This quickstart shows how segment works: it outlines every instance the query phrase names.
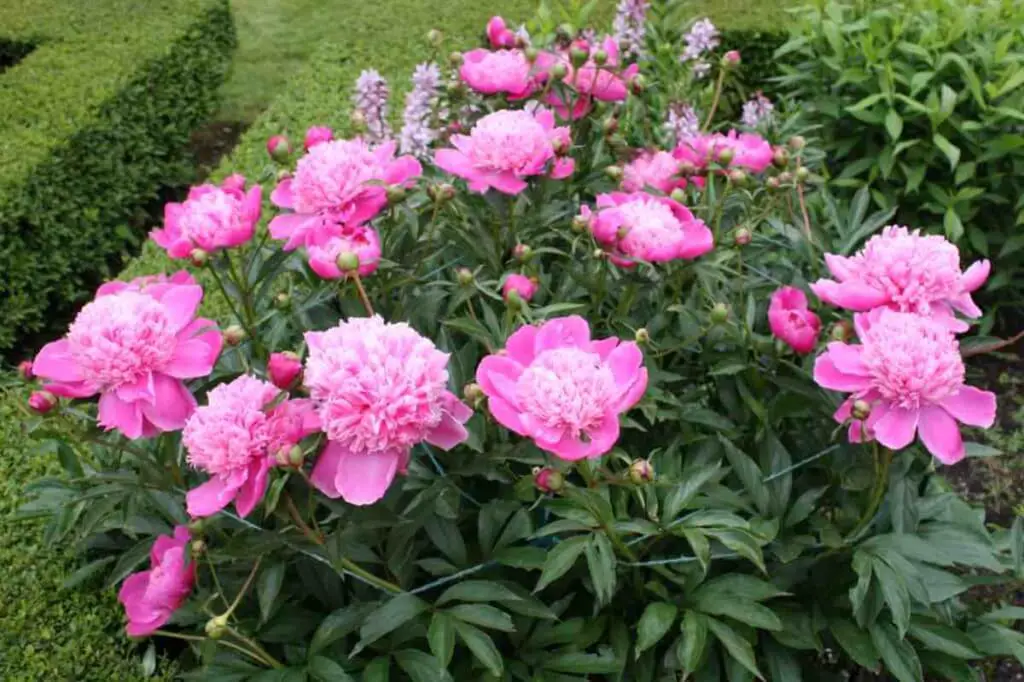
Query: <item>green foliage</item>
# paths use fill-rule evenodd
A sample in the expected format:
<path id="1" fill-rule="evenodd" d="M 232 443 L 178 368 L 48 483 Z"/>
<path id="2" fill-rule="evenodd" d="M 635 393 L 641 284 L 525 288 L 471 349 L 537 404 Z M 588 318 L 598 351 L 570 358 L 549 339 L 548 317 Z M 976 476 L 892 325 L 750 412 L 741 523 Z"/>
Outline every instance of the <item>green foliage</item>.
<path id="1" fill-rule="evenodd" d="M 1007 0 L 989 0 L 967 3 L 954 0 L 923 0 L 897 4 L 857 0 L 853 2 L 820 2 L 801 11 L 792 39 L 775 54 L 786 62 L 781 86 L 798 101 L 812 121 L 821 126 L 819 133 L 828 156 L 833 187 L 851 191 L 868 185 L 875 205 L 896 208 L 899 222 L 942 233 L 977 255 L 995 259 L 994 275 L 987 288 L 1002 301 L 1019 297 L 1024 264 L 1024 184 L 1024 112 L 1024 17 L 1017 3 Z"/>
<path id="2" fill-rule="evenodd" d="M 234 31 L 227 0 L 162 0 L 142 3 L 126 0 L 82 3 L 64 0 L 6 2 L 0 20 L 0 36 L 37 46 L 27 57 L 4 73 L 0 88 L 0 272 L 0 353 L 32 334 L 47 331 L 113 270 L 123 252 L 139 242 L 139 209 L 155 199 L 159 188 L 187 181 L 185 148 L 190 132 L 212 112 L 234 42 Z"/>

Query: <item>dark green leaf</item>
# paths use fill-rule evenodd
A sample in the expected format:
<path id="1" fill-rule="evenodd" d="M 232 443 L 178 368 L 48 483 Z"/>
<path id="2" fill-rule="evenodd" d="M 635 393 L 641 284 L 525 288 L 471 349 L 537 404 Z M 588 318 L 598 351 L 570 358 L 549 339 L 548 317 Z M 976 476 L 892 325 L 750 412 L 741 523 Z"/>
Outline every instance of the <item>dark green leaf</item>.
<path id="1" fill-rule="evenodd" d="M 509 615 L 503 611 L 487 604 L 461 604 L 450 608 L 447 612 L 457 619 L 461 621 L 486 628 L 499 630 L 507 632 L 513 632 L 515 628 Z"/>
<path id="2" fill-rule="evenodd" d="M 685 671 L 692 673 L 697 670 L 704 655 L 707 647 L 709 624 L 709 617 L 695 611 L 686 611 L 683 616 L 681 627 L 681 636 L 680 643 L 677 649 L 677 656 Z"/>
<path id="3" fill-rule="evenodd" d="M 923 644 L 926 648 L 946 654 L 961 659 L 969 659 L 980 658 L 981 654 L 976 650 L 970 638 L 962 631 L 940 623 L 917 622 L 910 627 L 909 634 Z"/>
<path id="4" fill-rule="evenodd" d="M 471 651 L 476 659 L 488 669 L 492 675 L 500 677 L 503 672 L 503 659 L 492 640 L 487 634 L 473 626 L 463 622 L 455 621 L 454 625 L 459 637 Z"/>
<path id="5" fill-rule="evenodd" d="M 869 633 L 859 628 L 852 622 L 846 619 L 833 619 L 829 625 L 832 633 L 839 644 L 855 663 L 869 670 L 877 672 L 878 668 L 878 655 Z"/>
<path id="6" fill-rule="evenodd" d="M 404 593 L 390 599 L 385 604 L 368 615 L 360 630 L 361 639 L 356 648 L 357 652 L 369 644 L 395 630 L 427 610 L 429 606 L 426 602 L 408 593 Z"/>
<path id="7" fill-rule="evenodd" d="M 307 670 L 310 675 L 316 680 L 323 682 L 355 682 L 354 678 L 350 675 L 337 663 L 323 656 L 316 656 L 310 659 Z"/>
<path id="8" fill-rule="evenodd" d="M 616 584 L 616 558 L 609 539 L 602 532 L 591 536 L 590 540 L 585 547 L 585 553 L 589 571 L 599 605 L 605 605 L 609 603 L 614 595 Z"/>
<path id="9" fill-rule="evenodd" d="M 869 630 L 872 641 L 881 657 L 887 671 L 900 682 L 921 682 L 923 675 L 921 664 L 914 647 L 907 641 L 902 639 L 892 626 L 881 623 L 874 623 Z"/>
<path id="10" fill-rule="evenodd" d="M 62 589 L 71 589 L 76 587 L 87 581 L 99 573 L 118 558 L 114 556 L 109 556 L 89 563 L 79 568 L 66 579 L 62 585 Z"/>
<path id="11" fill-rule="evenodd" d="M 562 576 L 570 569 L 584 551 L 589 540 L 588 536 L 577 536 L 566 540 L 556 545 L 549 551 L 538 583 L 533 592 L 537 592 Z"/>
<path id="12" fill-rule="evenodd" d="M 282 562 L 275 562 L 264 569 L 257 584 L 257 593 L 261 616 L 261 620 L 265 622 L 269 617 L 282 585 L 286 569 L 286 565 Z"/>
<path id="13" fill-rule="evenodd" d="M 443 592 L 436 602 L 437 606 L 453 601 L 472 602 L 517 601 L 521 598 L 504 586 L 498 583 L 487 581 L 468 580 L 457 584 Z"/>
<path id="14" fill-rule="evenodd" d="M 678 610 L 675 605 L 664 602 L 651 602 L 645 609 L 637 626 L 636 648 L 635 649 L 637 658 L 644 651 L 658 643 L 677 619 Z"/>
<path id="15" fill-rule="evenodd" d="M 443 665 L 431 655 L 424 652 L 412 649 L 405 649 L 395 653 L 394 657 L 399 666 L 406 672 L 412 682 L 451 682 L 451 677 Z"/>
<path id="16" fill-rule="evenodd" d="M 454 650 L 455 640 L 455 627 L 452 616 L 440 610 L 433 615 L 428 631 L 428 642 L 433 656 L 440 661 L 445 668 L 450 664 Z"/>
<path id="17" fill-rule="evenodd" d="M 729 654 L 759 679 L 764 679 L 757 666 L 753 648 L 751 644 L 732 628 L 723 622 L 713 618 L 707 618 L 708 627 Z"/>
<path id="18" fill-rule="evenodd" d="M 618 672 L 622 666 L 622 661 L 616 658 L 610 649 L 604 649 L 601 653 L 595 654 L 580 652 L 573 652 L 558 654 L 544 659 L 542 663 L 545 670 L 582 674 L 605 674 Z"/>
<path id="19" fill-rule="evenodd" d="M 309 650 L 310 656 L 315 655 L 340 639 L 356 631 L 364 621 L 366 616 L 375 606 L 371 603 L 360 603 L 341 608 L 331 613 L 322 621 L 312 637 Z"/>

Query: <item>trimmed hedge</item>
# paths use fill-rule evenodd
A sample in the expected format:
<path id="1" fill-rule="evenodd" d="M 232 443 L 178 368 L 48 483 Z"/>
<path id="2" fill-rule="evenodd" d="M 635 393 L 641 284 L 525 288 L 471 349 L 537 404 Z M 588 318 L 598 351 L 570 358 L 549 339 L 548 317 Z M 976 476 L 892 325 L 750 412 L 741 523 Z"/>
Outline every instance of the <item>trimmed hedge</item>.
<path id="1" fill-rule="evenodd" d="M 191 131 L 213 112 L 236 38 L 227 0 L 5 0 L 0 26 L 6 58 L 25 57 L 0 76 L 0 262 L 0 354 L 32 334 L 51 331 L 104 278 L 115 272 L 123 252 L 141 238 L 131 230 L 146 202 L 154 200 L 160 187 L 189 180 L 186 145 Z M 26 57 L 25 46 L 36 46 Z"/>

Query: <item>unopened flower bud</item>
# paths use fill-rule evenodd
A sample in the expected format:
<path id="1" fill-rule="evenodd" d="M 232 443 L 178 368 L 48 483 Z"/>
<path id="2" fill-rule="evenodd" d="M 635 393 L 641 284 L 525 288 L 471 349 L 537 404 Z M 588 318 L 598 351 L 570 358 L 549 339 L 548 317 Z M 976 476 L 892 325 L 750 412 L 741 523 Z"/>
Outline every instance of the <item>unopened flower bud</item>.
<path id="1" fill-rule="evenodd" d="M 770 177 L 765 181 L 768 189 L 773 191 L 781 188 L 781 180 L 777 177 Z"/>
<path id="2" fill-rule="evenodd" d="M 715 304 L 711 310 L 710 315 L 711 321 L 716 324 L 721 324 L 727 321 L 729 316 L 729 306 L 720 302 Z"/>
<path id="3" fill-rule="evenodd" d="M 842 320 L 834 324 L 830 333 L 831 340 L 844 342 L 852 338 L 853 330 L 851 323 L 846 320 Z"/>
<path id="4" fill-rule="evenodd" d="M 286 309 L 290 307 L 291 303 L 291 295 L 286 292 L 280 292 L 275 295 L 274 300 L 274 304 L 277 308 L 282 309 Z"/>
<path id="5" fill-rule="evenodd" d="M 642 74 L 638 74 L 630 79 L 629 83 L 630 91 L 635 95 L 641 95 L 646 89 L 646 79 Z"/>
<path id="6" fill-rule="evenodd" d="M 350 123 L 354 131 L 358 133 L 367 130 L 368 125 L 366 117 L 361 111 L 355 110 L 350 114 Z"/>
<path id="7" fill-rule="evenodd" d="M 227 631 L 228 627 L 228 617 L 225 615 L 219 615 L 209 620 L 205 626 L 205 631 L 208 637 L 215 640 L 222 638 Z"/>
<path id="8" fill-rule="evenodd" d="M 806 147 L 806 140 L 803 136 L 797 135 L 793 135 L 788 141 L 788 147 L 793 151 L 799 152 Z"/>
<path id="9" fill-rule="evenodd" d="M 683 177 L 689 177 L 693 175 L 697 172 L 697 168 L 693 163 L 688 161 L 684 161 L 679 164 L 678 174 Z"/>
<path id="10" fill-rule="evenodd" d="M 608 54 L 604 49 L 600 49 L 595 51 L 593 55 L 593 59 L 594 63 L 598 66 L 602 66 L 607 63 L 608 59 Z"/>
<path id="11" fill-rule="evenodd" d="M 676 187 L 670 194 L 670 198 L 678 203 L 685 203 L 686 197 L 685 191 L 681 188 Z"/>
<path id="12" fill-rule="evenodd" d="M 350 251 L 344 251 L 339 254 L 336 260 L 336 263 L 339 270 L 344 273 L 351 273 L 357 271 L 360 266 L 360 260 L 357 253 Z"/>
<path id="13" fill-rule="evenodd" d="M 599 260 L 606 258 L 607 254 L 603 249 L 597 248 L 592 253 L 592 257 Z"/>
<path id="14" fill-rule="evenodd" d="M 520 243 L 513 248 L 513 256 L 520 262 L 525 262 L 531 258 L 533 254 L 532 249 L 529 245 Z"/>
<path id="15" fill-rule="evenodd" d="M 43 390 L 38 391 L 34 391 L 30 396 L 28 400 L 28 406 L 35 412 L 39 414 L 45 414 L 51 411 L 57 405 L 58 401 L 57 397 L 49 391 Z"/>
<path id="16" fill-rule="evenodd" d="M 808 168 L 804 166 L 801 166 L 796 169 L 795 173 L 795 177 L 797 182 L 802 183 L 806 182 L 810 176 L 810 172 Z"/>
<path id="17" fill-rule="evenodd" d="M 852 407 L 851 414 L 854 419 L 865 421 L 870 415 L 871 411 L 871 406 L 866 400 L 859 399 L 854 402 Z"/>
<path id="18" fill-rule="evenodd" d="M 450 96 L 457 97 L 463 95 L 465 92 L 465 88 L 462 83 L 458 81 L 450 82 L 444 87 L 446 91 Z"/>
<path id="19" fill-rule="evenodd" d="M 287 452 L 287 459 L 290 466 L 297 468 L 301 466 L 305 458 L 305 453 L 299 445 L 293 445 Z"/>
<path id="20" fill-rule="evenodd" d="M 524 55 L 529 62 L 534 63 L 539 55 L 539 51 L 535 48 L 531 46 L 532 47 L 527 47 L 524 51 Z"/>
<path id="21" fill-rule="evenodd" d="M 287 169 L 280 169 L 276 174 L 276 179 L 279 183 L 292 177 L 291 171 Z"/>
<path id="22" fill-rule="evenodd" d="M 208 252 L 200 248 L 195 248 L 189 253 L 189 258 L 192 265 L 198 268 L 205 266 L 209 261 L 209 256 Z"/>
<path id="23" fill-rule="evenodd" d="M 570 60 L 573 66 L 577 68 L 585 64 L 589 56 L 586 50 L 574 46 L 570 51 Z"/>
<path id="24" fill-rule="evenodd" d="M 727 147 L 722 149 L 718 152 L 717 159 L 718 163 L 723 166 L 728 166 L 733 161 L 735 154 L 734 149 Z"/>
<path id="25" fill-rule="evenodd" d="M 427 34 L 427 42 L 436 47 L 441 45 L 443 41 L 443 36 L 442 32 L 436 29 L 431 29 Z"/>
<path id="26" fill-rule="evenodd" d="M 192 541 L 190 548 L 193 556 L 197 556 L 201 554 L 205 551 L 206 547 L 206 543 L 200 539 Z"/>
<path id="27" fill-rule="evenodd" d="M 736 231 L 734 239 L 735 245 L 740 247 L 748 245 L 752 240 L 752 234 L 750 230 L 746 228 L 741 228 Z"/>
<path id="28" fill-rule="evenodd" d="M 273 384 L 281 390 L 289 390 L 302 373 L 302 364 L 298 355 L 290 351 L 272 353 L 268 362 L 267 368 L 268 376 Z"/>
<path id="29" fill-rule="evenodd" d="M 386 192 L 386 197 L 389 205 L 394 205 L 402 201 L 406 196 L 406 190 L 399 185 L 392 185 L 387 187 Z"/>
<path id="30" fill-rule="evenodd" d="M 622 168 L 615 165 L 611 165 L 605 168 L 605 174 L 611 179 L 615 181 L 619 181 L 623 178 L 624 172 Z"/>
<path id="31" fill-rule="evenodd" d="M 461 267 L 456 272 L 457 280 L 460 285 L 467 286 L 473 283 L 475 278 L 473 273 L 469 268 Z"/>
<path id="32" fill-rule="evenodd" d="M 187 527 L 191 534 L 202 534 L 207 526 L 207 521 L 203 518 L 197 518 L 190 521 Z"/>
<path id="33" fill-rule="evenodd" d="M 723 65 L 732 67 L 733 66 L 738 66 L 741 62 L 741 55 L 739 51 L 735 50 L 731 50 L 726 52 L 723 58 Z"/>
<path id="34" fill-rule="evenodd" d="M 614 133 L 618 130 L 619 126 L 619 122 L 617 118 L 613 116 L 610 116 L 602 121 L 602 130 L 606 135 L 610 135 Z"/>
<path id="35" fill-rule="evenodd" d="M 648 330 L 645 328 L 640 328 L 636 330 L 634 337 L 635 342 L 642 345 L 648 343 L 650 340 L 650 336 Z"/>
<path id="36" fill-rule="evenodd" d="M 629 478 L 634 484 L 639 485 L 653 481 L 655 477 L 654 468 L 648 460 L 644 459 L 637 459 L 632 462 L 629 469 Z"/>
<path id="37" fill-rule="evenodd" d="M 456 51 L 449 54 L 449 64 L 454 67 L 458 67 L 461 66 L 464 60 L 462 53 Z"/>
<path id="38" fill-rule="evenodd" d="M 512 289 L 505 293 L 505 299 L 508 306 L 511 310 L 518 310 L 522 308 L 524 300 L 519 291 Z"/>
<path id="39" fill-rule="evenodd" d="M 793 183 L 794 178 L 793 174 L 789 171 L 785 171 L 776 176 L 781 184 L 786 185 Z"/>
<path id="40" fill-rule="evenodd" d="M 269 138 L 267 144 L 267 150 L 272 159 L 280 163 L 286 162 L 291 153 L 291 148 L 287 137 L 280 135 L 276 135 Z"/>
<path id="41" fill-rule="evenodd" d="M 729 181 L 740 188 L 746 184 L 748 177 L 747 173 L 737 167 L 729 171 L 728 176 Z"/>
<path id="42" fill-rule="evenodd" d="M 30 381 L 33 377 L 33 363 L 29 360 L 25 360 L 18 365 L 17 369 L 19 377 L 24 381 Z"/>
<path id="43" fill-rule="evenodd" d="M 246 337 L 246 333 L 243 328 L 237 325 L 231 325 L 223 331 L 223 336 L 224 342 L 230 346 L 236 346 L 243 342 Z"/>
<path id="44" fill-rule="evenodd" d="M 773 155 L 772 162 L 777 168 L 783 169 L 787 167 L 790 161 L 790 156 L 789 151 L 782 147 L 777 147 Z"/>
<path id="45" fill-rule="evenodd" d="M 468 403 L 475 408 L 481 404 L 485 397 L 485 395 L 481 387 L 476 382 L 465 384 L 463 391 L 463 396 Z"/>
<path id="46" fill-rule="evenodd" d="M 435 203 L 442 203 L 452 199 L 455 195 L 455 189 L 453 185 L 446 183 L 440 183 L 442 184 L 433 185 L 428 188 L 428 195 Z"/>
<path id="47" fill-rule="evenodd" d="M 583 232 L 587 230 L 589 226 L 589 220 L 585 217 L 581 215 L 578 215 L 574 217 L 571 225 L 573 230 L 577 232 Z"/>
<path id="48" fill-rule="evenodd" d="M 543 468 L 535 468 L 533 471 L 534 482 L 537 489 L 544 493 L 555 493 L 561 490 L 564 486 L 564 475 L 559 471 L 549 467 Z"/>
<path id="49" fill-rule="evenodd" d="M 560 80 L 565 78 L 568 73 L 567 66 L 563 63 L 559 62 L 552 66 L 550 71 L 552 76 L 556 79 Z"/>

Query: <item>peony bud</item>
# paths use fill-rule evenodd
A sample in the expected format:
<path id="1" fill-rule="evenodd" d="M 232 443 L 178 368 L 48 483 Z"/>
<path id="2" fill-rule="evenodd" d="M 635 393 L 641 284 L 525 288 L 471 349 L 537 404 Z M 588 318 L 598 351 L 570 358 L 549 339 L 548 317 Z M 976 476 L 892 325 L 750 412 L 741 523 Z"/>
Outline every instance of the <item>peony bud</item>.
<path id="1" fill-rule="evenodd" d="M 533 256 L 532 248 L 526 244 L 518 243 L 513 250 L 513 257 L 520 262 L 526 262 Z"/>
<path id="2" fill-rule="evenodd" d="M 427 192 L 429 197 L 436 203 L 442 203 L 450 200 L 454 198 L 456 192 L 453 185 L 446 183 L 429 186 Z"/>
<path id="3" fill-rule="evenodd" d="M 718 153 L 717 160 L 718 163 L 723 166 L 728 166 L 733 161 L 735 154 L 734 150 L 728 147 L 723 149 Z"/>
<path id="4" fill-rule="evenodd" d="M 748 245 L 752 240 L 752 234 L 750 230 L 746 228 L 741 228 L 736 231 L 734 241 L 736 246 L 740 247 Z"/>
<path id="5" fill-rule="evenodd" d="M 629 469 L 629 477 L 632 482 L 637 485 L 641 485 L 653 481 L 655 477 L 654 468 L 647 459 L 637 459 L 632 462 Z"/>
<path id="6" fill-rule="evenodd" d="M 801 166 L 796 169 L 795 173 L 795 177 L 797 182 L 802 183 L 806 182 L 810 176 L 810 172 L 805 166 Z"/>
<path id="7" fill-rule="evenodd" d="M 472 383 L 466 384 L 463 390 L 463 398 L 474 407 L 478 407 L 483 400 L 485 395 L 482 389 L 476 382 Z"/>
<path id="8" fill-rule="evenodd" d="M 723 59 L 723 64 L 726 66 L 738 66 L 741 62 L 741 55 L 739 51 L 735 50 L 731 50 L 726 52 Z"/>
<path id="9" fill-rule="evenodd" d="M 238 325 L 231 325 L 223 331 L 223 336 L 224 342 L 230 346 L 236 346 L 243 342 L 246 337 L 246 333 L 243 328 Z"/>
<path id="10" fill-rule="evenodd" d="M 781 180 L 777 177 L 769 177 L 766 181 L 766 185 L 768 189 L 773 191 L 781 188 Z"/>
<path id="11" fill-rule="evenodd" d="M 619 166 L 611 165 L 605 168 L 605 174 L 611 179 L 615 181 L 620 181 L 623 177 L 624 173 L 623 169 Z"/>
<path id="12" fill-rule="evenodd" d="M 585 64 L 589 56 L 586 50 L 574 46 L 570 51 L 570 61 L 574 67 L 578 68 Z"/>
<path id="13" fill-rule="evenodd" d="M 530 278 L 518 273 L 508 274 L 502 288 L 502 294 L 505 300 L 509 303 L 510 307 L 517 308 L 524 302 L 529 302 L 537 292 L 538 282 L 536 278 Z"/>
<path id="14" fill-rule="evenodd" d="M 299 356 L 295 353 L 290 351 L 272 353 L 267 366 L 267 373 L 272 383 L 281 390 L 287 390 L 291 388 L 301 374 L 303 369 Z"/>
<path id="15" fill-rule="evenodd" d="M 272 159 L 280 163 L 286 162 L 291 154 L 291 147 L 287 137 L 280 135 L 276 135 L 269 138 L 267 142 L 267 150 Z"/>
<path id="16" fill-rule="evenodd" d="M 531 64 L 534 63 L 539 55 L 539 51 L 535 48 L 531 46 L 532 47 L 527 47 L 524 51 L 524 55 Z"/>
<path id="17" fill-rule="evenodd" d="M 610 116 L 602 122 L 602 130 L 606 135 L 610 135 L 616 132 L 619 126 L 619 122 L 617 118 L 613 116 Z"/>
<path id="18" fill-rule="evenodd" d="M 227 631 L 228 627 L 228 617 L 225 615 L 219 615 L 209 620 L 205 626 L 205 631 L 208 637 L 215 640 L 222 638 Z"/>
<path id="19" fill-rule="evenodd" d="M 399 185 L 387 186 L 386 193 L 386 197 L 389 205 L 394 205 L 404 200 L 407 191 Z"/>
<path id="20" fill-rule="evenodd" d="M 350 115 L 350 123 L 354 131 L 358 133 L 366 131 L 368 126 L 367 120 L 365 114 L 359 110 L 355 110 Z"/>
<path id="21" fill-rule="evenodd" d="M 772 162 L 777 168 L 783 169 L 788 166 L 790 159 L 789 151 L 782 147 L 777 147 L 773 155 Z"/>
<path id="22" fill-rule="evenodd" d="M 806 139 L 802 136 L 796 135 L 791 137 L 788 141 L 788 147 L 793 151 L 798 152 L 806 147 Z"/>
<path id="23" fill-rule="evenodd" d="M 721 324 L 727 321 L 729 316 L 729 307 L 724 303 L 719 302 L 714 305 L 710 313 L 710 317 L 713 323 L 717 324 Z"/>
<path id="24" fill-rule="evenodd" d="M 728 176 L 729 181 L 740 188 L 746 184 L 748 177 L 747 173 L 738 168 L 736 168 L 729 171 Z"/>
<path id="25" fill-rule="evenodd" d="M 274 302 L 275 307 L 284 310 L 288 309 L 291 305 L 291 297 L 289 293 L 285 292 L 280 292 L 275 295 Z"/>
<path id="26" fill-rule="evenodd" d="M 190 521 L 187 527 L 191 534 L 199 534 L 203 533 L 207 525 L 206 519 L 201 518 L 197 518 Z"/>
<path id="27" fill-rule="evenodd" d="M 555 493 L 561 490 L 564 486 L 564 475 L 559 471 L 550 467 L 540 468 L 538 467 L 533 470 L 534 483 L 538 490 L 544 493 Z"/>
<path id="28" fill-rule="evenodd" d="M 650 340 L 650 336 L 648 330 L 645 328 L 640 328 L 636 330 L 634 337 L 635 342 L 642 345 L 647 344 Z"/>
<path id="29" fill-rule="evenodd" d="M 287 452 L 287 460 L 290 466 L 297 468 L 301 466 L 305 458 L 305 453 L 301 447 L 297 445 L 293 445 Z"/>
<path id="30" fill-rule="evenodd" d="M 598 66 L 602 66 L 607 63 L 608 59 L 608 54 L 604 49 L 600 49 L 595 51 L 593 55 L 593 59 L 594 63 Z"/>
<path id="31" fill-rule="evenodd" d="M 605 259 L 607 257 L 607 253 L 601 248 L 597 248 L 593 250 L 592 255 L 593 258 L 599 260 Z"/>
<path id="32" fill-rule="evenodd" d="M 454 81 L 449 83 L 445 85 L 445 89 L 448 94 L 453 97 L 459 97 L 465 94 L 465 88 L 461 82 Z"/>
<path id="33" fill-rule="evenodd" d="M 426 36 L 428 43 L 436 47 L 439 47 L 443 41 L 443 36 L 442 32 L 436 29 L 431 29 Z"/>
<path id="34" fill-rule="evenodd" d="M 334 136 L 331 128 L 324 126 L 312 126 L 307 131 L 304 140 L 304 147 L 306 151 L 319 144 L 332 141 Z"/>
<path id="35" fill-rule="evenodd" d="M 209 261 L 209 253 L 200 248 L 195 248 L 189 253 L 189 258 L 192 265 L 198 268 L 204 267 Z"/>
<path id="36" fill-rule="evenodd" d="M 866 400 L 859 399 L 854 402 L 852 407 L 851 414 L 855 420 L 865 420 L 871 415 L 871 406 Z"/>
<path id="37" fill-rule="evenodd" d="M 552 76 L 556 79 L 564 79 L 568 73 L 567 66 L 563 63 L 559 62 L 552 66 L 550 71 Z"/>
<path id="38" fill-rule="evenodd" d="M 833 325 L 830 334 L 832 340 L 837 341 L 844 342 L 852 338 L 854 331 L 850 322 L 846 320 L 841 320 Z"/>
<path id="39" fill-rule="evenodd" d="M 686 194 L 684 190 L 677 187 L 670 192 L 670 198 L 678 203 L 685 203 L 686 198 Z"/>
<path id="40" fill-rule="evenodd" d="M 46 389 L 32 392 L 28 400 L 28 406 L 35 412 L 39 414 L 45 414 L 51 411 L 57 405 L 58 401 L 57 397 Z"/>
<path id="41" fill-rule="evenodd" d="M 693 163 L 688 161 L 684 161 L 679 164 L 679 168 L 678 172 L 680 176 L 685 177 L 689 177 L 697 173 L 697 168 Z"/>
<path id="42" fill-rule="evenodd" d="M 203 553 L 206 549 L 206 544 L 202 539 L 193 540 L 190 546 L 191 552 L 193 556 L 197 556 Z"/>
<path id="43" fill-rule="evenodd" d="M 463 286 L 467 286 L 473 283 L 475 278 L 473 273 L 469 268 L 461 267 L 456 272 L 458 283 Z"/>
<path id="44" fill-rule="evenodd" d="M 778 179 L 781 184 L 787 185 L 793 183 L 794 177 L 792 173 L 788 171 L 784 171 L 778 175 Z"/>
<path id="45" fill-rule="evenodd" d="M 589 219 L 581 215 L 576 215 L 573 219 L 571 226 L 574 231 L 579 232 L 583 232 L 587 230 L 589 226 Z"/>
<path id="46" fill-rule="evenodd" d="M 512 310 L 518 310 L 522 308 L 524 300 L 519 291 L 515 289 L 510 289 L 503 294 L 508 307 Z"/>
<path id="47" fill-rule="evenodd" d="M 464 58 L 461 53 L 456 51 L 449 54 L 449 64 L 453 67 L 458 67 L 462 65 Z"/>
<path id="48" fill-rule="evenodd" d="M 17 370 L 19 377 L 24 381 L 30 381 L 33 377 L 33 363 L 29 360 L 25 360 L 18 364 Z"/>
<path id="49" fill-rule="evenodd" d="M 344 273 L 351 273 L 357 271 L 360 265 L 360 260 L 358 254 L 350 251 L 344 251 L 339 254 L 336 260 L 337 267 Z"/>
<path id="50" fill-rule="evenodd" d="M 642 74 L 636 74 L 629 82 L 630 91 L 635 95 L 640 96 L 646 89 L 646 80 Z"/>

